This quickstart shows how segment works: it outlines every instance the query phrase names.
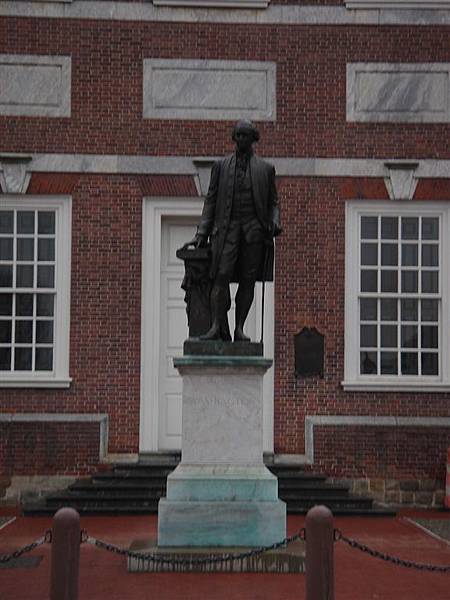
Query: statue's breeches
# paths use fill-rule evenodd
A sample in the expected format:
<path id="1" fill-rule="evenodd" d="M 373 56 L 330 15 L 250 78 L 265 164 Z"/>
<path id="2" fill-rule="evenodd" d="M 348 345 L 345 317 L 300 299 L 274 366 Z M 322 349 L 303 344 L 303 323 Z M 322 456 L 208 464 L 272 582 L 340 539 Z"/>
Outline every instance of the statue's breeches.
<path id="1" fill-rule="evenodd" d="M 220 259 L 217 274 L 217 278 L 227 281 L 235 280 L 238 281 L 244 280 L 256 282 L 262 261 L 265 248 L 264 239 L 264 233 L 261 225 L 256 218 L 243 224 L 239 221 L 231 221 L 226 235 L 222 253 Z"/>

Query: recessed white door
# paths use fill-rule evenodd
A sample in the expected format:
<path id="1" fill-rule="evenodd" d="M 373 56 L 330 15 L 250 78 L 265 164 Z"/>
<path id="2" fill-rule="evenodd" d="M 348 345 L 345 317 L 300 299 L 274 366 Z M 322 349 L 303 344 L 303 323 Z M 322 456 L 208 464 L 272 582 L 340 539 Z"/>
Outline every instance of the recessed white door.
<path id="1" fill-rule="evenodd" d="M 184 272 L 184 263 L 176 258 L 176 250 L 193 237 L 200 217 L 202 199 L 149 199 L 144 199 L 143 240 L 142 352 L 140 452 L 176 450 L 181 448 L 182 379 L 173 366 L 173 357 L 182 355 L 184 341 L 188 335 L 187 319 L 184 300 L 184 292 L 181 288 Z M 273 448 L 273 367 L 264 377 L 264 450 L 270 452 Z M 273 284 L 266 284 L 265 314 L 265 356 L 273 358 Z M 254 341 L 259 341 L 261 328 L 261 313 L 262 303 L 261 284 L 257 284 L 254 304 L 245 325 L 245 332 Z M 231 291 L 233 307 L 229 314 L 230 330 L 234 331 L 234 305 L 235 285 Z"/>
<path id="2" fill-rule="evenodd" d="M 176 250 L 194 237 L 196 229 L 196 222 L 188 218 L 163 218 L 161 234 L 161 273 L 160 287 L 161 291 L 160 312 L 160 349 L 159 372 L 159 450 L 179 449 L 181 445 L 182 381 L 177 371 L 173 365 L 173 357 L 182 355 L 184 342 L 188 336 L 188 329 L 184 298 L 184 292 L 181 288 L 181 284 L 184 274 L 184 263 L 176 257 Z"/>

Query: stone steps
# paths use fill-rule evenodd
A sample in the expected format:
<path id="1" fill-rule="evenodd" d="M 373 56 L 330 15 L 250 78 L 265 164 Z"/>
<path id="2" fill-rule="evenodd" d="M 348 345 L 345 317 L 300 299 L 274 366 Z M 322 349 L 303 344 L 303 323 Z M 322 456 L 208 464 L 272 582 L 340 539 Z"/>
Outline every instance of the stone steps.
<path id="1" fill-rule="evenodd" d="M 52 514 L 61 506 L 71 506 L 84 514 L 109 514 L 114 513 L 145 514 L 157 512 L 159 499 L 165 495 L 167 475 L 178 465 L 179 454 L 174 453 L 166 456 L 159 454 L 145 456 L 137 463 L 125 463 L 113 465 L 110 471 L 97 473 L 88 479 L 80 479 L 65 490 L 53 493 L 40 502 L 24 504 L 22 508 L 25 514 Z M 323 504 L 329 507 L 334 514 L 375 515 L 393 515 L 393 511 L 374 506 L 372 498 L 351 495 L 348 486 L 329 482 L 326 475 L 302 471 L 301 465 L 285 464 L 267 464 L 268 468 L 278 477 L 279 498 L 287 503 L 287 512 L 293 514 L 304 514 L 314 505 Z"/>

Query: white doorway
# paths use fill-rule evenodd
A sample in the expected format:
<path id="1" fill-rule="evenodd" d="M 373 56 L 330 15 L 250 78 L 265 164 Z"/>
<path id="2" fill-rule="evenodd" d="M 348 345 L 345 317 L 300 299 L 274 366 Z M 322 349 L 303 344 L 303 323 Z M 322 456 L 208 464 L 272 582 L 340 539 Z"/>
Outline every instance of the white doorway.
<path id="1" fill-rule="evenodd" d="M 182 385 L 181 378 L 173 366 L 173 357 L 182 355 L 183 342 L 187 338 L 188 332 L 183 291 L 180 287 L 184 272 L 184 265 L 175 255 L 175 251 L 194 236 L 204 199 L 160 198 L 144 198 L 143 215 L 142 307 L 141 382 L 140 452 L 179 450 L 181 446 L 181 401 Z M 273 366 L 266 375 L 264 381 L 264 451 L 273 452 Z M 265 344 L 265 356 L 273 359 L 273 283 L 266 284 Z M 244 330 L 254 340 L 260 340 L 261 330 L 262 285 L 258 283 L 254 303 Z M 230 330 L 234 328 L 234 309 L 230 313 Z M 232 299 L 235 292 L 232 288 Z"/>
<path id="2" fill-rule="evenodd" d="M 173 365 L 173 356 L 182 356 L 184 340 L 188 337 L 188 329 L 184 298 L 184 292 L 180 286 L 184 273 L 184 265 L 182 261 L 176 258 L 176 250 L 193 238 L 195 234 L 197 221 L 189 217 L 167 217 L 162 219 L 161 244 L 161 264 L 160 287 L 161 291 L 160 314 L 160 340 L 159 393 L 159 418 L 158 449 L 163 450 L 179 449 L 181 442 L 181 428 L 182 384 L 181 378 Z"/>

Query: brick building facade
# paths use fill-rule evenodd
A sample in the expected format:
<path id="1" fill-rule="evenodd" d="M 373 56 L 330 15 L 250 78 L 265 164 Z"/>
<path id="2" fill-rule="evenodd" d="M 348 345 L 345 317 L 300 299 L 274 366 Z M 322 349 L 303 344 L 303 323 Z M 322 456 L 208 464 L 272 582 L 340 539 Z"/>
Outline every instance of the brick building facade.
<path id="1" fill-rule="evenodd" d="M 284 234 L 277 239 L 275 284 L 267 293 L 266 354 L 275 359 L 265 390 L 265 450 L 279 461 L 294 461 L 338 479 L 352 479 L 355 490 L 369 490 L 379 499 L 393 503 L 442 504 L 450 421 L 450 264 L 450 157 L 449 144 L 450 13 L 447 2 L 423 2 L 424 11 L 405 2 L 274 1 L 264 8 L 237 0 L 217 9 L 218 2 L 155 6 L 150 2 L 72 1 L 0 1 L 0 461 L 4 493 L 10 499 L 34 487 L 42 491 L 115 460 L 179 447 L 179 387 L 170 362 L 185 335 L 184 308 L 178 286 L 180 270 L 172 250 L 195 229 L 212 159 L 232 151 L 231 126 L 241 116 L 253 118 L 262 134 L 256 152 L 275 164 Z M 295 377 L 293 337 L 305 327 L 316 327 L 325 337 L 324 377 Z M 253 335 L 259 334 L 260 294 L 256 303 Z"/>

